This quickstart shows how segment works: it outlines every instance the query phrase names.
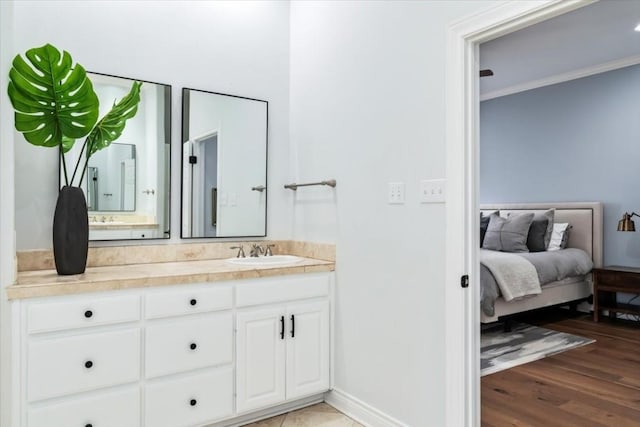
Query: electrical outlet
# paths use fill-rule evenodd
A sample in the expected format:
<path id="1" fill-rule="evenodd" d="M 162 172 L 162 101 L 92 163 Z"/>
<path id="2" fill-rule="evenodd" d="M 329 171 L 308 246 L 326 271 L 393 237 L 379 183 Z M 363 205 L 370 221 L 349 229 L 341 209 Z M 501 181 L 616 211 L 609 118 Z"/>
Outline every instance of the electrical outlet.
<path id="1" fill-rule="evenodd" d="M 420 199 L 421 203 L 446 203 L 446 179 L 435 179 L 433 180 L 424 180 L 420 181 Z"/>
<path id="2" fill-rule="evenodd" d="M 388 204 L 405 204 L 405 184 L 401 182 L 395 182 L 393 183 L 388 183 Z"/>

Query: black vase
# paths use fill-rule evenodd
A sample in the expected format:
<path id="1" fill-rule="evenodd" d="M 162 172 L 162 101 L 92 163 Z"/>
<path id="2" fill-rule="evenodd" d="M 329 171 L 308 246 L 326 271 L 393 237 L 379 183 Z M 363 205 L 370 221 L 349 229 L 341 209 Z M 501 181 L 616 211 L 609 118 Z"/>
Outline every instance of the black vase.
<path id="1" fill-rule="evenodd" d="M 53 231 L 53 246 L 56 269 L 59 275 L 71 275 L 84 273 L 86 266 L 88 250 L 88 240 L 89 232 L 87 207 L 85 197 L 82 188 L 65 186 L 59 192 L 54 216 Z"/>

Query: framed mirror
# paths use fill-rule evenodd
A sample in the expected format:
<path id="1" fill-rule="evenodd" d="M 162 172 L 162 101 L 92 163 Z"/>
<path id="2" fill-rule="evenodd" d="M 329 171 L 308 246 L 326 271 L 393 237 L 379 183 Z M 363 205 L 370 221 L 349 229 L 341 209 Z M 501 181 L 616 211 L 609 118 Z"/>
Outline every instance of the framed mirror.
<path id="1" fill-rule="evenodd" d="M 171 86 L 137 79 L 143 83 L 140 94 L 141 98 L 136 116 L 128 120 L 122 135 L 114 142 L 91 156 L 81 185 L 86 196 L 89 219 L 89 240 L 161 239 L 170 237 L 170 162 Z M 100 119 L 110 109 L 114 102 L 127 94 L 134 79 L 89 72 L 96 93 L 100 101 Z M 70 160 L 80 155 L 81 144 L 75 144 L 69 155 Z"/>
<path id="2" fill-rule="evenodd" d="M 267 187 L 267 145 L 268 101 L 185 88 L 182 92 L 183 99 L 182 136 L 182 185 L 181 238 L 266 237 Z"/>

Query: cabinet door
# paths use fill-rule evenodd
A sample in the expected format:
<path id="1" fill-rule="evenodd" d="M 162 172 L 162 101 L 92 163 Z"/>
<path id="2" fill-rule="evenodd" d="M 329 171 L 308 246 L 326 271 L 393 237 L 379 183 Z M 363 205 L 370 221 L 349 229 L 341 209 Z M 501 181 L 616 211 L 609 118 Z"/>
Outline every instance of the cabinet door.
<path id="1" fill-rule="evenodd" d="M 259 309 L 237 313 L 236 375 L 237 379 L 236 388 L 237 398 L 236 405 L 238 414 L 252 410 L 277 404 L 285 400 L 285 345 L 286 333 L 282 334 L 285 326 L 284 309 L 279 308 Z"/>
<path id="2" fill-rule="evenodd" d="M 324 301 L 316 302 L 295 304 L 289 305 L 287 311 L 287 369 L 286 376 L 287 388 L 286 399 L 292 399 L 329 390 L 330 381 L 330 332 L 329 301 Z"/>

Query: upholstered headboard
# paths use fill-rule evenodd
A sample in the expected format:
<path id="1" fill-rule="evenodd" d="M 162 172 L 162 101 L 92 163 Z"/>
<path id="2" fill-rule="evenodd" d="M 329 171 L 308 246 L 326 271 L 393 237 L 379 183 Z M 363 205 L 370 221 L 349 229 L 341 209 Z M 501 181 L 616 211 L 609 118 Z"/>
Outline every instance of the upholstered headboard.
<path id="1" fill-rule="evenodd" d="M 566 222 L 571 224 L 572 228 L 569 236 L 568 247 L 578 248 L 583 250 L 592 256 L 595 267 L 602 267 L 603 263 L 603 208 L 601 202 L 570 202 L 566 203 L 530 203 L 508 204 L 481 204 L 481 211 L 491 211 L 500 210 L 501 216 L 505 216 L 510 212 L 518 212 L 522 213 L 544 211 L 551 208 L 555 208 L 555 223 Z"/>

